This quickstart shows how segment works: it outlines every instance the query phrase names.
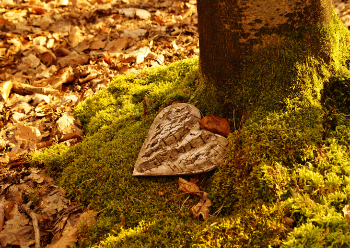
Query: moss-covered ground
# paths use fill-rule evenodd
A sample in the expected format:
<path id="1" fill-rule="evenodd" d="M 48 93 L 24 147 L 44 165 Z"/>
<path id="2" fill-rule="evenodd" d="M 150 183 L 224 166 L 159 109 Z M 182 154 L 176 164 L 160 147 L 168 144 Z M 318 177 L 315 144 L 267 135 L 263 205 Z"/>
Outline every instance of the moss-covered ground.
<path id="1" fill-rule="evenodd" d="M 341 209 L 350 202 L 350 90 L 349 54 L 350 34 L 333 12 L 333 20 L 329 26 L 318 25 L 284 35 L 280 42 L 272 47 L 262 48 L 243 62 L 244 76 L 241 81 L 228 83 L 223 97 L 224 105 L 215 101 L 217 94 L 215 86 L 198 79 L 198 59 L 180 61 L 169 66 L 146 70 L 136 74 L 117 77 L 106 90 L 101 91 L 75 108 L 75 115 L 82 123 L 87 137 L 79 144 L 72 147 L 56 145 L 40 153 L 32 153 L 31 160 L 33 164 L 44 163 L 52 175 L 58 176 L 61 185 L 69 195 L 84 206 L 99 211 L 99 218 L 91 228 L 81 230 L 78 246 L 83 247 L 350 247 L 350 227 Z M 182 101 L 187 99 L 200 109 L 204 115 L 214 114 L 229 118 L 234 130 L 228 138 L 229 144 L 228 163 L 209 175 L 205 188 L 214 204 L 210 207 L 211 217 L 206 221 L 195 220 L 188 211 L 198 200 L 197 196 L 183 195 L 165 204 L 166 200 L 180 193 L 177 186 L 178 177 L 132 177 L 133 166 L 151 124 L 158 111 L 173 101 Z M 144 97 L 150 102 L 144 115 Z M 232 118 L 233 109 L 237 115 Z M 316 45 L 322 49 L 313 49 Z"/>

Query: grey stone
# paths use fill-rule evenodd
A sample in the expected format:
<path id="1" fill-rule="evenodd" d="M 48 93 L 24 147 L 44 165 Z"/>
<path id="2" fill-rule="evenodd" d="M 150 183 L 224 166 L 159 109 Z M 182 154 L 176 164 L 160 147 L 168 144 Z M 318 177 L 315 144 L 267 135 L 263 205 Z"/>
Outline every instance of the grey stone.
<path id="1" fill-rule="evenodd" d="M 213 133 L 209 131 L 200 129 L 199 121 L 201 118 L 200 112 L 197 108 L 190 104 L 182 103 L 177 103 L 164 108 L 157 116 L 151 126 L 148 134 L 141 149 L 134 167 L 133 176 L 140 176 L 180 175 L 201 173 L 211 171 L 223 163 L 227 152 L 227 141 L 225 137 Z"/>

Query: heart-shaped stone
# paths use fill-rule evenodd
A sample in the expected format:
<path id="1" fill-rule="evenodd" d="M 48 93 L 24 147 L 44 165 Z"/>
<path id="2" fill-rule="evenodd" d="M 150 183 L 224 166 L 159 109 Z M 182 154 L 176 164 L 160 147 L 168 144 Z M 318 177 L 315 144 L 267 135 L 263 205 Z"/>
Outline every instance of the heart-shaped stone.
<path id="1" fill-rule="evenodd" d="M 134 176 L 149 176 L 194 174 L 206 172 L 210 171 L 222 164 L 227 152 L 227 141 L 225 137 L 213 133 L 209 131 L 200 129 L 199 121 L 201 117 L 200 112 L 197 108 L 190 104 L 182 103 L 177 103 L 164 108 L 157 116 L 152 124 L 136 161 L 133 173 Z"/>

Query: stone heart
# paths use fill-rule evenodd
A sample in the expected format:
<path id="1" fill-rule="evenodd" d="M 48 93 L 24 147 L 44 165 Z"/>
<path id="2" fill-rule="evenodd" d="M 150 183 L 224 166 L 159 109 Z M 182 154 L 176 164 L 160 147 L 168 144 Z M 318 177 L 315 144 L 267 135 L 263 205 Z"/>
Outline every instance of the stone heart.
<path id="1" fill-rule="evenodd" d="M 201 173 L 210 171 L 223 163 L 227 150 L 227 141 L 225 137 L 213 133 L 209 131 L 200 129 L 199 121 L 201 117 L 200 112 L 197 108 L 190 104 L 182 103 L 177 103 L 164 108 L 157 116 L 151 126 L 149 132 L 138 156 L 133 172 L 133 176 L 148 176 L 171 175 L 180 175 Z"/>

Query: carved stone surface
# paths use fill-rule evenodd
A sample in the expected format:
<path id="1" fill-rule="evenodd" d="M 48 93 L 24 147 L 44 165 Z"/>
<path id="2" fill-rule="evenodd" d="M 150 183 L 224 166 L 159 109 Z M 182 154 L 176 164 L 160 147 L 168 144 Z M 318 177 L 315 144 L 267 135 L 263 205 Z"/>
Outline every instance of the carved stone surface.
<path id="1" fill-rule="evenodd" d="M 135 176 L 180 175 L 202 173 L 212 170 L 223 163 L 227 150 L 227 141 L 225 137 L 213 133 L 209 131 L 200 129 L 199 121 L 201 116 L 199 110 L 191 104 L 182 103 L 178 103 L 169 106 L 162 110 L 157 116 L 152 124 L 136 161 L 133 174 Z"/>

